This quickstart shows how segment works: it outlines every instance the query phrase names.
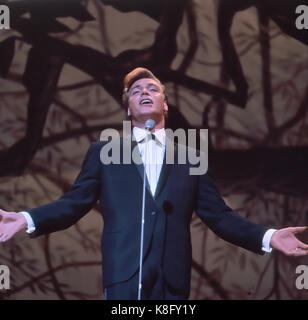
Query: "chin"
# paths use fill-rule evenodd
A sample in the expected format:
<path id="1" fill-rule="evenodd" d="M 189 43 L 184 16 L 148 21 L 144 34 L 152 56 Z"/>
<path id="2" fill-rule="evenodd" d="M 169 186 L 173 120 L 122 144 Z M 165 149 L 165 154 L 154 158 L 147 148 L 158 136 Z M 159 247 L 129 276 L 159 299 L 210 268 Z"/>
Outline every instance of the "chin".
<path id="1" fill-rule="evenodd" d="M 148 112 L 147 114 L 146 112 L 144 113 L 141 115 L 140 114 L 140 119 L 146 119 L 146 120 L 150 118 L 152 118 L 154 120 L 159 118 L 159 115 L 152 112 Z"/>

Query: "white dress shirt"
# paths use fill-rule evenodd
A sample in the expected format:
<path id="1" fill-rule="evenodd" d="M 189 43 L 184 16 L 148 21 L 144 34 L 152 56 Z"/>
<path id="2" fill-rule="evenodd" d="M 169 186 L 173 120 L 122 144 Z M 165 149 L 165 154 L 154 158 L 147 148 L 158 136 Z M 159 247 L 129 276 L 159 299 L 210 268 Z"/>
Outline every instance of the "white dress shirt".
<path id="1" fill-rule="evenodd" d="M 146 173 L 152 194 L 154 196 L 162 167 L 164 157 L 166 142 L 166 138 L 165 129 L 156 130 L 154 133 L 155 137 L 155 140 L 151 138 L 151 136 L 148 137 L 147 154 L 145 154 L 146 139 L 147 131 L 137 127 L 133 127 L 133 133 L 136 139 L 143 164 L 145 164 Z M 263 237 L 262 244 L 262 250 L 266 252 L 271 252 L 270 241 L 272 236 L 276 229 L 268 229 Z M 23 212 L 22 213 L 27 221 L 28 225 L 26 232 L 31 233 L 35 231 L 35 226 L 33 220 L 28 212 Z"/>
<path id="2" fill-rule="evenodd" d="M 152 194 L 154 196 L 158 182 L 163 162 L 164 155 L 165 151 L 165 146 L 166 138 L 164 129 L 161 129 L 154 132 L 155 140 L 150 137 L 152 136 L 148 136 L 147 151 L 146 153 L 146 139 L 147 131 L 137 127 L 133 127 L 133 133 L 135 137 L 138 144 L 139 150 L 142 160 L 143 164 L 145 164 L 146 173 Z"/>

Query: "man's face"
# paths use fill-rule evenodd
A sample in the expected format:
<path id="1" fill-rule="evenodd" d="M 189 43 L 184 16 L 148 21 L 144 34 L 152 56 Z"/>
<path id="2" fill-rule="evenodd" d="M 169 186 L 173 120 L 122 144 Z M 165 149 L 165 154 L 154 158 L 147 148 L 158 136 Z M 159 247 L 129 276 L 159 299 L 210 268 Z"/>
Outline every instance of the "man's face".
<path id="1" fill-rule="evenodd" d="M 164 98 L 164 94 L 160 84 L 153 79 L 144 78 L 138 80 L 134 82 L 129 91 L 128 110 L 128 116 L 131 116 L 133 123 L 145 123 L 145 121 L 149 119 L 153 119 L 157 123 L 164 121 L 164 111 L 169 109 L 167 105 Z"/>

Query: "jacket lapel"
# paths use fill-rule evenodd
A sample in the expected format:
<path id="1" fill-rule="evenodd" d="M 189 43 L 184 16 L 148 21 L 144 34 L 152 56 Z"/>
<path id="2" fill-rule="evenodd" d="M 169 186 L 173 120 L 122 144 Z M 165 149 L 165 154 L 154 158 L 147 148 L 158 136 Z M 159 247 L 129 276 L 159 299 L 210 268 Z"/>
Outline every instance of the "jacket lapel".
<path id="1" fill-rule="evenodd" d="M 140 176 L 142 182 L 143 182 L 144 172 L 144 166 L 142 162 L 141 156 L 140 156 L 136 140 L 132 139 L 132 134 L 131 136 L 130 134 L 129 139 L 131 139 L 131 155 L 133 155 L 133 151 L 136 147 L 138 152 L 135 154 L 138 161 L 138 163 L 136 163 L 132 157 L 132 161 L 138 172 Z M 152 194 L 149 183 L 147 177 L 148 176 L 145 176 L 146 180 L 146 188 L 152 197 Z"/>
<path id="2" fill-rule="evenodd" d="M 167 164 L 166 161 L 166 152 L 165 150 L 164 157 L 162 167 L 155 193 L 153 197 L 148 180 L 146 175 L 146 188 L 152 197 L 156 200 L 163 189 L 173 165 L 174 164 Z M 141 181 L 143 181 L 144 171 L 144 167 L 140 154 L 136 151 L 136 155 L 138 162 L 139 163 L 135 163 L 132 158 L 133 163 L 136 168 L 141 179 Z M 136 139 L 132 139 L 132 135 L 130 135 L 122 139 L 131 139 L 131 154 L 133 154 L 133 151 L 136 147 L 139 152 L 137 144 Z M 174 147 L 174 160 L 176 159 L 177 155 L 177 144 L 175 144 Z"/>
<path id="3" fill-rule="evenodd" d="M 157 199 L 163 188 L 166 182 L 168 177 L 171 170 L 174 165 L 172 164 L 167 164 L 166 161 L 166 152 L 165 150 L 163 163 L 160 175 L 156 189 L 154 197 L 154 199 Z M 174 160 L 176 159 L 177 153 L 177 146 L 175 143 L 174 148 Z"/>

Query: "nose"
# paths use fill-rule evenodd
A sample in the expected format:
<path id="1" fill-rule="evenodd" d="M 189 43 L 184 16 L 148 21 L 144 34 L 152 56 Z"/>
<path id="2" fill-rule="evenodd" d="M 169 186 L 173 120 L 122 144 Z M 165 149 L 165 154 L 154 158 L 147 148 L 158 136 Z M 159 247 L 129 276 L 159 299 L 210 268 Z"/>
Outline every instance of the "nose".
<path id="1" fill-rule="evenodd" d="M 141 91 L 142 96 L 144 94 L 149 94 L 149 91 L 147 87 L 143 87 L 145 88 L 142 88 L 142 93 Z"/>

